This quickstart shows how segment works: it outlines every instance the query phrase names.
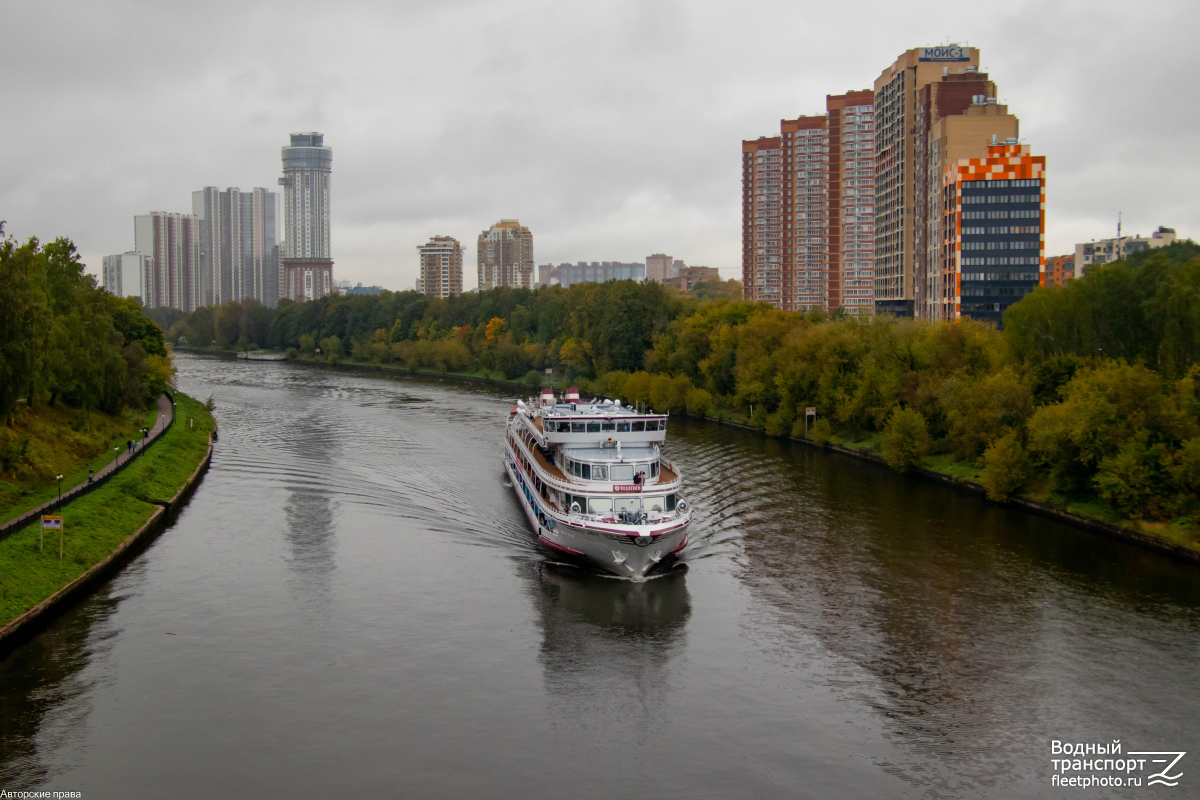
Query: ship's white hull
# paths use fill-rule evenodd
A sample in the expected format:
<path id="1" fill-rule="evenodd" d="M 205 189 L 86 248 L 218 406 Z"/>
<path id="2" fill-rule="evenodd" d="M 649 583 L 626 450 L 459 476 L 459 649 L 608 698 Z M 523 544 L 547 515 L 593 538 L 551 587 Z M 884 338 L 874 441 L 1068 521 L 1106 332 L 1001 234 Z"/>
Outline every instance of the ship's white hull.
<path id="1" fill-rule="evenodd" d="M 672 522 L 620 527 L 625 530 L 636 530 L 644 535 L 635 538 L 615 532 L 617 528 L 576 519 L 567 522 L 557 521 L 550 527 L 541 522 L 535 503 L 536 493 L 528 495 L 521 475 L 507 455 L 504 459 L 506 472 L 526 516 L 540 543 L 562 554 L 585 559 L 614 575 L 633 580 L 642 580 L 659 564 L 672 560 L 687 543 L 690 513 Z"/>

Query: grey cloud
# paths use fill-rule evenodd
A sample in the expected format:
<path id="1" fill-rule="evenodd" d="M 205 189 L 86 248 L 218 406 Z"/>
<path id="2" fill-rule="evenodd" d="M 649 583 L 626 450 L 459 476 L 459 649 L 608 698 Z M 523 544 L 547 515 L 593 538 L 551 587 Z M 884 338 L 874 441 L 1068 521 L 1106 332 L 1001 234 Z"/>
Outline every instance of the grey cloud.
<path id="1" fill-rule="evenodd" d="M 844 7 L 786 2 L 498 2 L 212 2 L 199 6 L 134 3 L 10 3 L 0 64 L 7 108 L 0 134 L 0 217 L 14 235 L 71 236 L 94 268 L 102 255 L 132 246 L 132 215 L 152 209 L 187 210 L 191 191 L 205 185 L 274 186 L 288 131 L 321 129 L 334 150 L 334 248 L 338 276 L 398 288 L 413 285 L 417 246 L 433 234 L 449 233 L 472 249 L 478 232 L 501 217 L 517 216 L 534 230 L 537 261 L 634 260 L 659 251 L 740 273 L 740 141 L 777 132 L 779 118 L 822 111 L 825 94 L 866 87 L 905 48 L 942 42 L 948 33 L 977 45 L 1034 149 L 1049 158 L 1049 252 L 1065 252 L 1074 241 L 1110 234 L 1120 209 L 1133 230 L 1171 223 L 1186 235 L 1198 230 L 1194 141 L 1198 114 L 1189 80 L 1200 60 L 1188 39 L 1200 13 L 1186 2 L 1149 4 L 1020 2 L 1004 6 L 935 2 L 913 9 L 880 2 L 863 2 L 849 25 Z"/>

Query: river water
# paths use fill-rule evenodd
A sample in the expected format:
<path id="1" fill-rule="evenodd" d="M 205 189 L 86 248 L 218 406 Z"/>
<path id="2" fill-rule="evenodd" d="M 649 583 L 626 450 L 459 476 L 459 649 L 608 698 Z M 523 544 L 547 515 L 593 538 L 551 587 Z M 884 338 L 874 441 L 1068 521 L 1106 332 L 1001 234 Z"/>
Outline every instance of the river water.
<path id="1" fill-rule="evenodd" d="M 682 566 L 655 580 L 636 585 L 563 565 L 535 546 L 500 464 L 503 423 L 512 399 L 500 391 L 418 379 L 180 356 L 180 388 L 215 401 L 222 432 L 210 470 L 180 519 L 116 578 L 0 664 L 0 788 L 81 791 L 84 798 L 343 797 L 500 798 L 1059 797 L 1083 791 L 1052 786 L 1051 741 L 1122 742 L 1123 751 L 1188 750 L 1179 787 L 1153 789 L 1166 797 L 1200 794 L 1200 568 L 868 465 L 724 427 L 678 419 L 668 429 L 667 454 L 682 466 L 696 518 Z M 1092 788 L 1088 797 L 1127 797 L 1147 790 Z"/>

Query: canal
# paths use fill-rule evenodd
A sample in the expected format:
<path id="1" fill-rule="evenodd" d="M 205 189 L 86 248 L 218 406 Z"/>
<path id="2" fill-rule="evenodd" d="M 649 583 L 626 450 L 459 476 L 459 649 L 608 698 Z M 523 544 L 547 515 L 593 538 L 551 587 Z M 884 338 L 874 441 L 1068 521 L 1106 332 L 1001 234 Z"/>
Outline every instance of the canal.
<path id="1" fill-rule="evenodd" d="M 274 363 L 234 362 L 179 356 L 181 390 L 214 399 L 222 433 L 208 475 L 176 523 L 112 581 L 0 664 L 0 789 L 81 790 L 83 798 L 346 797 L 497 798 L 1058 797 L 1079 792 L 1052 786 L 1051 741 L 1121 742 L 1125 751 L 1187 750 L 1177 797 L 1200 791 L 1200 568 L 859 462 L 711 424 L 672 419 L 666 451 L 682 468 L 696 520 L 681 568 L 636 585 L 562 565 L 535 546 L 499 461 L 504 419 L 513 399 L 494 389 Z M 1088 797 L 1134 797 L 1129 789 L 1097 788 Z"/>

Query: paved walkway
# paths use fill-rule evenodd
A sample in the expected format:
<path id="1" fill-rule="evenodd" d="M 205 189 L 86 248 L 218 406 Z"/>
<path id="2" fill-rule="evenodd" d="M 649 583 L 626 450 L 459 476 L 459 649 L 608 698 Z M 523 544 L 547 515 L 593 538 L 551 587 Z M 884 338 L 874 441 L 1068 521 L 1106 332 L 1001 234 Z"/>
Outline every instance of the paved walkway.
<path id="1" fill-rule="evenodd" d="M 157 407 L 158 415 L 149 434 L 150 439 L 164 428 L 171 418 L 172 410 L 172 402 L 167 394 L 163 394 L 158 399 Z M 118 469 L 140 453 L 140 438 L 132 454 L 126 446 L 122 448 L 116 459 L 112 461 L 95 473 L 94 480 L 98 480 Z M 25 518 L 39 515 L 56 507 L 59 503 L 59 497 L 55 498 L 0 524 L 0 529 L 5 529 L 12 523 Z M 77 486 L 69 488 L 63 488 L 62 497 L 64 501 L 77 490 L 88 485 L 86 480 Z M 0 534 L 0 538 L 8 532 L 5 530 L 5 534 Z"/>

